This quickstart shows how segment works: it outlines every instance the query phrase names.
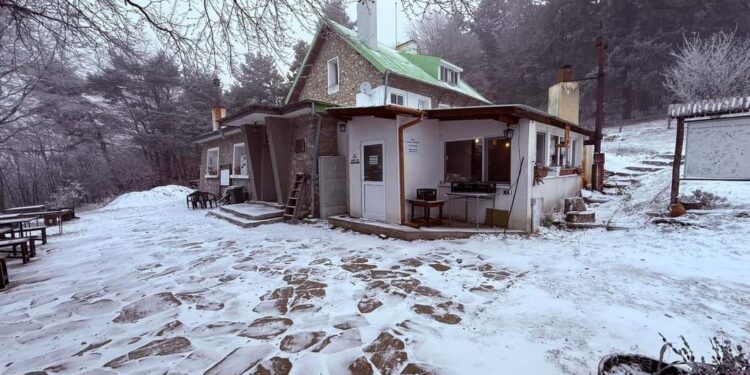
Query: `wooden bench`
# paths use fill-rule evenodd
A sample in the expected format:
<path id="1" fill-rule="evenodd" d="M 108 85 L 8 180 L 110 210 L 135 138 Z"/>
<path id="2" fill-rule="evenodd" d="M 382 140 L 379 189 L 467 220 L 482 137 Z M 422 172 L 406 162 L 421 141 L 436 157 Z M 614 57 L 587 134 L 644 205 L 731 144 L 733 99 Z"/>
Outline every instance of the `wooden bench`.
<path id="1" fill-rule="evenodd" d="M 47 235 L 46 231 L 48 227 L 45 225 L 32 225 L 34 226 L 23 227 L 21 230 L 22 234 L 20 235 L 23 236 L 26 234 L 25 237 L 33 238 L 36 240 L 41 240 L 43 245 L 47 243 Z M 34 235 L 30 235 L 31 232 L 40 232 L 41 237 Z"/>
<path id="2" fill-rule="evenodd" d="M 12 257 L 17 257 L 18 252 L 18 248 L 20 247 L 21 257 L 24 264 L 28 263 L 30 259 L 36 256 L 35 249 L 35 242 L 33 238 L 19 238 L 15 239 L 5 240 L 0 240 L 0 252 L 10 253 Z"/>
<path id="3" fill-rule="evenodd" d="M 2 289 L 9 284 L 9 278 L 7 270 L 7 266 L 4 258 L 0 258 L 0 289 Z"/>

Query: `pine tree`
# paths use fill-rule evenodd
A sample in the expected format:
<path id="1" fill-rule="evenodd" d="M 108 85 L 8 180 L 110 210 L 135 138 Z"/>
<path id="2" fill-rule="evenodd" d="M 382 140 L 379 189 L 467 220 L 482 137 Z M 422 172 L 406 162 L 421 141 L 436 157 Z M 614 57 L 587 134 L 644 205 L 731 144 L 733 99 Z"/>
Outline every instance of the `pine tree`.
<path id="1" fill-rule="evenodd" d="M 229 112 L 235 112 L 248 105 L 257 104 L 278 105 L 282 103 L 286 90 L 286 86 L 283 78 L 276 67 L 274 60 L 270 57 L 257 53 L 248 53 L 245 57 L 245 62 L 240 65 L 236 84 L 232 86 L 226 96 L 227 107 Z"/>
<path id="2" fill-rule="evenodd" d="M 292 63 L 290 64 L 289 71 L 287 75 L 287 80 L 290 82 L 294 80 L 298 72 L 301 68 L 310 45 L 303 40 L 299 40 L 293 47 L 294 57 Z"/>
<path id="3" fill-rule="evenodd" d="M 355 24 L 349 17 L 346 12 L 346 8 L 343 0 L 327 0 L 323 5 L 321 11 L 322 16 L 327 19 L 333 21 L 346 27 L 351 29 L 354 28 Z"/>

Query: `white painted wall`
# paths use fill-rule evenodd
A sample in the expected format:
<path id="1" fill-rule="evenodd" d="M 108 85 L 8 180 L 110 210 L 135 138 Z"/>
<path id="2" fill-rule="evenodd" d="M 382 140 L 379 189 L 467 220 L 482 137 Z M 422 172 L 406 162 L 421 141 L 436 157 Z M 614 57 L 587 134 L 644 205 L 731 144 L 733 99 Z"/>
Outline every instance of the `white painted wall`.
<path id="1" fill-rule="evenodd" d="M 425 101 L 427 104 L 426 109 L 432 108 L 431 98 L 411 92 L 392 87 L 388 87 L 388 94 L 385 98 L 385 104 L 390 104 L 390 95 L 391 93 L 403 95 L 405 99 L 404 106 L 407 107 L 417 109 L 420 100 Z M 384 94 L 385 86 L 381 85 L 372 89 L 369 95 L 369 101 L 358 98 L 357 102 L 357 106 L 379 106 L 384 104 Z M 361 102 L 364 105 L 360 105 Z"/>
<path id="2" fill-rule="evenodd" d="M 423 188 L 430 188 L 437 189 L 442 179 L 442 170 L 443 150 L 442 145 L 439 141 L 439 120 L 426 120 L 418 124 L 404 130 L 405 197 L 411 199 L 416 199 L 416 189 Z M 407 210 L 406 215 L 409 220 L 411 206 L 405 203 Z M 421 217 L 422 211 L 419 207 L 415 212 L 416 217 Z M 438 210 L 433 209 L 432 217 L 437 217 Z"/>
<path id="3" fill-rule="evenodd" d="M 581 186 L 581 176 L 547 178 L 544 185 L 533 186 L 533 166 L 535 161 L 537 128 L 552 134 L 564 135 L 564 130 L 527 120 L 521 120 L 519 124 L 510 126 L 516 131 L 511 142 L 511 185 L 499 188 L 494 208 L 501 210 L 510 210 L 514 192 L 515 198 L 508 228 L 531 231 L 531 198 L 544 198 L 544 212 L 550 212 L 561 207 L 563 198 L 579 195 Z M 492 120 L 474 120 L 452 121 L 426 120 L 405 130 L 404 137 L 405 198 L 415 198 L 417 188 L 438 188 L 438 199 L 447 199 L 447 194 L 450 190 L 450 184 L 444 181 L 444 143 L 450 141 L 482 138 L 501 137 L 507 126 L 504 122 Z M 395 120 L 368 117 L 351 119 L 347 127 L 348 153 L 348 164 L 355 153 L 361 161 L 361 143 L 371 141 L 384 140 L 384 168 L 386 199 L 386 223 L 400 223 L 400 204 L 404 204 L 408 216 L 411 207 L 400 201 L 398 131 L 397 125 L 412 121 L 413 117 L 400 117 Z M 479 217 L 475 200 L 454 200 L 451 206 L 451 212 L 445 207 L 445 216 L 451 214 L 457 220 L 463 220 L 467 210 L 469 222 L 484 221 L 485 210 L 492 207 L 492 200 L 479 200 Z M 362 217 L 362 164 L 353 164 L 349 164 L 349 205 L 351 217 Z M 581 145 L 585 137 L 572 132 L 572 138 L 579 140 Z M 582 160 L 583 147 L 579 147 L 577 153 L 581 154 L 576 160 Z M 408 151 L 416 143 L 416 153 Z"/>
<path id="4" fill-rule="evenodd" d="M 583 183 L 583 176 L 572 175 L 574 176 L 549 176 L 544 179 L 544 183 L 532 187 L 531 199 L 539 198 L 543 199 L 543 212 L 545 215 L 562 210 L 565 198 L 579 196 Z M 542 132 L 546 134 L 547 138 L 545 158 L 543 165 L 549 165 L 549 153 L 550 137 L 553 135 L 563 137 L 565 132 L 564 129 L 541 123 L 536 123 L 535 130 L 530 142 L 532 161 L 536 163 L 536 132 Z M 576 151 L 574 156 L 571 145 L 569 153 L 574 166 L 583 166 L 584 152 L 583 141 L 588 138 L 584 135 L 570 131 L 571 143 L 576 142 Z M 533 169 L 533 163 L 530 165 Z"/>
<path id="5" fill-rule="evenodd" d="M 533 186 L 532 198 L 540 198 L 544 199 L 543 210 L 544 215 L 562 211 L 564 204 L 564 199 L 567 198 L 579 196 L 582 188 L 582 177 L 577 175 L 569 176 L 548 177 L 544 179 L 544 183 L 539 185 Z"/>
<path id="6" fill-rule="evenodd" d="M 348 139 L 348 156 L 347 161 L 349 168 L 349 208 L 351 217 L 362 217 L 362 162 L 362 143 L 372 141 L 384 141 L 384 178 L 386 202 L 386 223 L 400 223 L 399 188 L 399 169 L 396 120 L 370 117 L 360 117 L 350 120 L 347 127 Z M 350 164 L 355 153 L 360 160 L 360 164 Z"/>

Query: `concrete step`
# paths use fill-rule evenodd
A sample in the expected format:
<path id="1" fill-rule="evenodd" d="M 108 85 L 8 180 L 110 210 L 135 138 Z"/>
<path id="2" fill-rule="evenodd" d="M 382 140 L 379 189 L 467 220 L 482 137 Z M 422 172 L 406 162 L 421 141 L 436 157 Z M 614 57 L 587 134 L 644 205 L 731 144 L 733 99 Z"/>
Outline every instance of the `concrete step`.
<path id="1" fill-rule="evenodd" d="M 283 209 L 286 205 L 282 203 L 273 202 L 259 201 L 249 201 L 248 204 L 256 204 L 279 209 Z"/>
<path id="2" fill-rule="evenodd" d="M 269 218 L 271 219 L 252 220 L 243 218 L 221 210 L 212 210 L 208 212 L 208 215 L 219 219 L 224 220 L 244 228 L 251 228 L 266 224 L 278 223 L 283 222 L 283 218 L 279 217 Z"/>
<path id="3" fill-rule="evenodd" d="M 283 213 L 283 210 L 265 205 L 245 203 L 240 204 L 221 206 L 219 210 L 225 213 L 245 219 L 252 220 L 262 220 L 281 217 Z"/>

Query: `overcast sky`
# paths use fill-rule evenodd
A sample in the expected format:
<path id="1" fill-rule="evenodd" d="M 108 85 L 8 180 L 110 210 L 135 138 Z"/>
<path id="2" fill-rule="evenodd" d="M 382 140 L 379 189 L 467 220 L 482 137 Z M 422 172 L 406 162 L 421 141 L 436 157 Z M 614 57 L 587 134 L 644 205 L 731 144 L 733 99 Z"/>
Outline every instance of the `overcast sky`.
<path id="1" fill-rule="evenodd" d="M 396 45 L 396 28 L 398 33 L 398 42 L 406 42 L 409 38 L 409 32 L 411 28 L 411 23 L 408 17 L 403 11 L 399 0 L 381 0 L 377 2 L 378 20 L 378 38 L 379 42 L 388 45 L 392 47 Z M 350 1 L 347 9 L 347 13 L 352 20 L 356 22 L 356 18 L 357 0 Z"/>

